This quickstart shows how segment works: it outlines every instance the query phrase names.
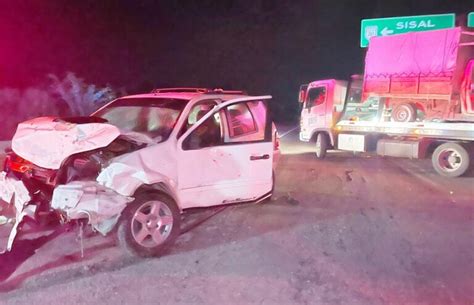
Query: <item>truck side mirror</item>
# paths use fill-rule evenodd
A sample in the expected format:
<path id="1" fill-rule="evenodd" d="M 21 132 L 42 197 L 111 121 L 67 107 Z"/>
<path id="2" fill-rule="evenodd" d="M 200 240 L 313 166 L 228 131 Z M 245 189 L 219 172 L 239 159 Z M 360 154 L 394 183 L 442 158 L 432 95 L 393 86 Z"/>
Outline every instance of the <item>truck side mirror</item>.
<path id="1" fill-rule="evenodd" d="M 300 90 L 299 95 L 299 101 L 300 103 L 304 103 L 305 97 L 305 92 L 304 90 Z"/>

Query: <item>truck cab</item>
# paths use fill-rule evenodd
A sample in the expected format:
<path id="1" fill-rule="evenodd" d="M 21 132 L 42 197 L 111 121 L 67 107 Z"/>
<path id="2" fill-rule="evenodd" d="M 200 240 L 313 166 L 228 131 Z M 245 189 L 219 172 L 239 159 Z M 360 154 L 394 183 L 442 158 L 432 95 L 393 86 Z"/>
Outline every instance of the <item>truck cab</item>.
<path id="1" fill-rule="evenodd" d="M 300 101 L 302 105 L 300 120 L 300 140 L 305 142 L 314 141 L 316 144 L 316 156 L 320 158 L 324 157 L 326 149 L 335 146 L 335 141 L 332 130 L 343 114 L 347 103 L 359 103 L 361 98 L 361 93 L 362 79 L 360 75 L 353 75 L 350 84 L 346 81 L 333 79 L 315 81 L 308 84 L 304 95 L 300 89 Z"/>

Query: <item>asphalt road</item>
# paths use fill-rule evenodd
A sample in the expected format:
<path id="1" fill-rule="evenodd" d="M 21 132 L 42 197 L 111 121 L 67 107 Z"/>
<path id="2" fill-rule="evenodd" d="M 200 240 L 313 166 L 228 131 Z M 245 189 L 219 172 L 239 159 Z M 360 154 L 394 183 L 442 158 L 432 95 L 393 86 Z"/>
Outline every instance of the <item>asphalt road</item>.
<path id="1" fill-rule="evenodd" d="M 154 259 L 131 259 L 123 256 L 111 237 L 105 238 L 88 233 L 83 241 L 85 255 L 82 259 L 76 230 L 59 234 L 21 241 L 15 253 L 0 258 L 0 304 L 239 304 L 428 304 L 474 304 L 474 176 L 451 179 L 440 177 L 431 168 L 429 160 L 392 159 L 360 154 L 355 156 L 350 153 L 330 153 L 325 161 L 315 160 L 311 146 L 297 141 L 297 132 L 292 132 L 282 139 L 283 155 L 278 169 L 275 199 L 265 204 L 249 204 L 229 207 L 182 235 L 168 255 Z M 213 212 L 209 210 L 191 215 L 187 219 L 198 219 Z"/>

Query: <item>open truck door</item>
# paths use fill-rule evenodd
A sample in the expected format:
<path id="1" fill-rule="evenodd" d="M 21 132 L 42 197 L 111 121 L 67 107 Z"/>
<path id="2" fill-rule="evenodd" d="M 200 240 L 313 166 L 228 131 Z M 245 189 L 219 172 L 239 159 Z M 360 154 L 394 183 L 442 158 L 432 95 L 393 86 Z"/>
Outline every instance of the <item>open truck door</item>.
<path id="1" fill-rule="evenodd" d="M 239 202 L 260 200 L 270 195 L 273 187 L 273 178 L 272 173 L 273 163 L 272 123 L 269 116 L 267 103 L 271 96 L 259 96 L 234 99 L 224 102 L 205 115 L 192 127 L 178 139 L 178 181 L 182 208 L 211 206 Z"/>

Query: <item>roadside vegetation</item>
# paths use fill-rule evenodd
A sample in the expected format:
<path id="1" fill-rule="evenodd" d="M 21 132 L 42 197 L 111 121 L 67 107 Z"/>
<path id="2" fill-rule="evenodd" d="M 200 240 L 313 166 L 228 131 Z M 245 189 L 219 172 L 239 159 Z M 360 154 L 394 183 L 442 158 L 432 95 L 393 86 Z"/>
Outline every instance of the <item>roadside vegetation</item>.
<path id="1" fill-rule="evenodd" d="M 10 140 L 16 129 L 17 124 L 28 119 L 41 116 L 81 116 L 88 115 L 92 112 L 117 96 L 116 91 L 110 86 L 102 87 L 87 83 L 81 78 L 77 76 L 72 72 L 68 72 L 63 78 L 53 74 L 49 75 L 45 83 L 41 85 L 22 89 L 12 88 L 0 88 L 0 105 L 2 105 L 2 110 L 0 113 L 0 119 L 3 123 L 0 129 L 0 140 Z"/>

